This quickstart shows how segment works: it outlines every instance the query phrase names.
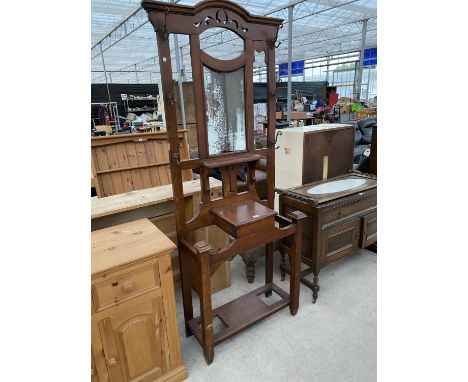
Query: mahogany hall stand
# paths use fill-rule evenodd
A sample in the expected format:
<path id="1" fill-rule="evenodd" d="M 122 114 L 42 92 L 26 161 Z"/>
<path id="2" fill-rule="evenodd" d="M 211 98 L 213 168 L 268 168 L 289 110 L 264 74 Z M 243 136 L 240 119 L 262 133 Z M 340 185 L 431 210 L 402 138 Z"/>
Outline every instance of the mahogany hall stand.
<path id="1" fill-rule="evenodd" d="M 148 13 L 148 17 L 156 32 L 162 85 L 160 91 L 164 99 L 166 122 L 170 145 L 170 163 L 176 215 L 176 220 L 182 282 L 182 289 L 186 334 L 195 336 L 202 346 L 206 362 L 210 365 L 214 356 L 214 346 L 255 323 L 288 306 L 292 315 L 296 314 L 299 302 L 300 270 L 302 237 L 295 232 L 301 232 L 305 215 L 297 210 L 289 214 L 290 219 L 277 215 L 273 209 L 274 194 L 275 74 L 275 44 L 281 19 L 252 16 L 246 10 L 231 2 L 214 0 L 201 2 L 192 7 L 145 0 L 141 5 Z M 189 34 L 199 158 L 182 160 L 179 150 L 174 92 L 169 37 L 170 33 Z M 237 254 L 264 245 L 266 249 L 266 274 L 264 286 L 216 309 L 212 309 L 210 282 L 210 276 L 224 262 L 230 260 Z M 268 143 L 266 148 L 255 150 L 253 107 L 253 66 L 256 51 L 264 53 L 267 66 L 268 107 Z M 220 27 L 232 32 L 243 41 L 244 51 L 233 60 L 222 60 L 212 57 L 200 48 L 200 36 L 206 29 Z M 289 295 L 273 283 L 273 242 L 291 237 L 291 270 Z M 183 202 L 182 171 L 188 169 L 199 169 L 201 182 L 201 205 L 198 215 L 187 221 Z M 233 238 L 227 248 L 214 248 L 204 241 L 195 241 L 195 231 L 211 225 L 219 226 Z M 260 200 L 255 189 L 255 164 L 262 157 L 267 158 L 267 200 Z M 218 168 L 222 172 L 223 196 L 217 199 L 210 198 L 209 172 Z M 247 191 L 237 193 L 237 174 L 244 165 L 247 170 Z M 193 318 L 192 289 L 196 291 L 200 300 L 200 317 Z M 274 291 L 281 299 L 270 304 L 263 302 L 259 295 L 271 296 Z M 213 317 L 217 318 L 226 326 L 214 334 Z"/>

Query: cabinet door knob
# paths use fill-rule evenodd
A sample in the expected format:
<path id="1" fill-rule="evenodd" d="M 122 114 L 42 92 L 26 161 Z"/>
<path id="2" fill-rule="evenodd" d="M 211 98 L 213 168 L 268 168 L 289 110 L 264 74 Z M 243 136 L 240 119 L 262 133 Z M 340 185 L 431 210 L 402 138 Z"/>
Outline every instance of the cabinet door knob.
<path id="1" fill-rule="evenodd" d="M 111 367 L 115 367 L 117 364 L 117 360 L 114 358 L 110 358 L 108 361 L 108 366 Z"/>
<path id="2" fill-rule="evenodd" d="M 133 283 L 129 282 L 125 282 L 123 285 L 123 291 L 126 293 L 132 292 L 135 288 Z"/>

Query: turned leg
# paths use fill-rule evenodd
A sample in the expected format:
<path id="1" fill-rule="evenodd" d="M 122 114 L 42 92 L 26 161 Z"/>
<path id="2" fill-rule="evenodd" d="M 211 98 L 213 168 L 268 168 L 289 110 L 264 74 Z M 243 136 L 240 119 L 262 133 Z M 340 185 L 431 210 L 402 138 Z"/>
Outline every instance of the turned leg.
<path id="1" fill-rule="evenodd" d="M 302 253 L 302 233 L 304 220 L 307 216 L 299 211 L 294 211 L 289 215 L 296 226 L 296 233 L 293 239 L 290 254 L 291 267 L 290 268 L 290 311 L 291 315 L 296 315 L 299 305 L 300 277 L 300 269 Z"/>
<path id="2" fill-rule="evenodd" d="M 320 288 L 318 284 L 318 273 L 316 274 L 314 273 L 312 286 L 312 290 L 313 296 L 312 303 L 316 304 L 315 303 L 317 299 Z"/>
<path id="3" fill-rule="evenodd" d="M 214 357 L 213 320 L 212 313 L 211 290 L 210 274 L 209 253 L 211 246 L 208 245 L 203 241 L 195 243 L 194 245 L 198 253 L 200 276 L 199 289 L 200 305 L 201 327 L 202 346 L 205 359 L 208 365 L 212 363 Z"/>
<path id="4" fill-rule="evenodd" d="M 187 337 L 192 335 L 191 331 L 187 323 L 193 318 L 193 311 L 192 296 L 190 275 L 191 267 L 189 256 L 185 251 L 182 246 L 179 246 L 179 259 L 181 279 L 181 283 L 183 303 L 184 314 L 185 324 L 185 332 Z"/>
<path id="5" fill-rule="evenodd" d="M 255 274 L 255 267 L 256 259 L 249 259 L 246 264 L 245 266 L 246 268 L 246 276 L 249 284 L 254 282 Z"/>
<path id="6" fill-rule="evenodd" d="M 266 244 L 266 269 L 265 280 L 265 284 L 268 284 L 273 282 L 273 243 L 270 243 Z M 265 291 L 265 296 L 268 297 L 272 295 L 272 291 L 270 290 L 266 292 Z"/>
<path id="7" fill-rule="evenodd" d="M 246 277 L 249 284 L 254 282 L 255 274 L 255 266 L 257 259 L 255 253 L 251 252 L 244 252 L 239 254 L 242 258 L 245 264 Z"/>
<path id="8" fill-rule="evenodd" d="M 281 281 L 284 281 L 286 273 L 286 267 L 285 254 L 283 251 L 281 254 L 280 271 L 281 277 Z"/>

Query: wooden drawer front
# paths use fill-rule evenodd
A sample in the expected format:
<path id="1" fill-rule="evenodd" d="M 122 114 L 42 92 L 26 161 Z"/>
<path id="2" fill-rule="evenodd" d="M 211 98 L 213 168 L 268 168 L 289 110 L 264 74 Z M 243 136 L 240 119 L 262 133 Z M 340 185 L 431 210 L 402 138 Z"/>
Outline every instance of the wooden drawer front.
<path id="1" fill-rule="evenodd" d="M 323 224 L 329 223 L 333 221 L 344 217 L 349 215 L 366 209 L 376 205 L 377 203 L 377 195 L 372 196 L 364 199 L 353 203 L 346 204 L 341 207 L 335 208 L 329 211 L 324 211 L 323 216 L 323 221 L 322 219 Z"/>
<path id="2" fill-rule="evenodd" d="M 106 281 L 93 286 L 93 297 L 95 308 L 97 312 L 109 307 L 116 305 L 129 299 L 137 296 L 157 288 L 160 284 L 158 268 L 158 264 L 157 263 L 152 266 L 137 270 Z"/>
<path id="3" fill-rule="evenodd" d="M 322 265 L 330 263 L 352 252 L 358 248 L 360 231 L 360 219 L 356 219 L 349 222 L 338 225 L 326 230 L 322 231 Z"/>
<path id="4" fill-rule="evenodd" d="M 361 232 L 362 230 L 361 239 L 361 248 L 364 248 L 370 245 L 375 243 L 377 240 L 377 212 L 375 212 L 362 217 L 362 225 Z"/>

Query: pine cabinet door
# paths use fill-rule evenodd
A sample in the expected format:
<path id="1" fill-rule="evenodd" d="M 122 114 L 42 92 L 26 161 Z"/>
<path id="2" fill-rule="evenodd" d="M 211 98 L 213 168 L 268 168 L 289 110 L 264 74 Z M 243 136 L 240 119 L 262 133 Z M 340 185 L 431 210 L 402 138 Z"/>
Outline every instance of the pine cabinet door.
<path id="1" fill-rule="evenodd" d="M 99 382 L 99 378 L 98 377 L 96 368 L 93 355 L 91 353 L 91 382 Z"/>
<path id="2" fill-rule="evenodd" d="M 99 321 L 99 327 L 110 380 L 112 382 L 136 381 L 143 382 L 153 381 L 169 371 L 170 365 L 165 319 L 162 313 L 162 297 L 158 296 L 136 304 L 129 302 L 121 305 L 119 312 Z"/>

